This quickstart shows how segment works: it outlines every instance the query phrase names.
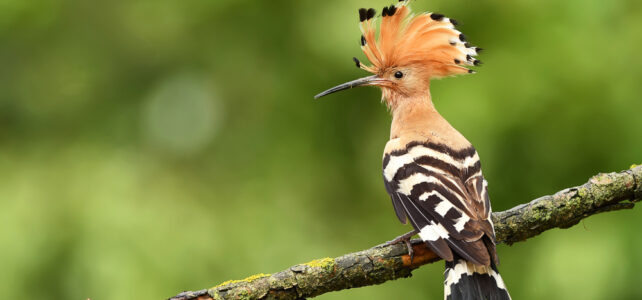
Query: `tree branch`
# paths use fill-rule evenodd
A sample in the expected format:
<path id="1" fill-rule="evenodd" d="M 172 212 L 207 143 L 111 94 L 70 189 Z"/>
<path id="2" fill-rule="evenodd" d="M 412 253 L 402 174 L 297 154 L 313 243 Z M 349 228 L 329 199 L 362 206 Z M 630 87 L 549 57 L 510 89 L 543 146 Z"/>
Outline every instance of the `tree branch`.
<path id="1" fill-rule="evenodd" d="M 328 292 L 357 287 L 379 284 L 387 281 L 410 276 L 412 271 L 422 265 L 441 260 L 419 240 L 413 240 L 412 244 L 415 254 L 411 263 L 405 244 L 381 246 L 335 258 L 324 258 L 293 266 L 283 271 L 273 274 L 257 274 L 242 280 L 228 281 L 211 288 L 193 292 L 185 292 L 169 299 L 184 300 L 196 299 L 200 300 L 245 299 L 300 299 L 317 296 Z M 509 244 L 525 240 L 553 228 L 569 228 L 590 215 L 609 211 L 633 208 L 635 203 L 642 200 L 642 166 L 633 166 L 628 170 L 617 173 L 599 174 L 593 177 L 584 185 L 563 190 L 551 196 L 545 196 L 505 211 L 492 214 L 498 242 Z"/>

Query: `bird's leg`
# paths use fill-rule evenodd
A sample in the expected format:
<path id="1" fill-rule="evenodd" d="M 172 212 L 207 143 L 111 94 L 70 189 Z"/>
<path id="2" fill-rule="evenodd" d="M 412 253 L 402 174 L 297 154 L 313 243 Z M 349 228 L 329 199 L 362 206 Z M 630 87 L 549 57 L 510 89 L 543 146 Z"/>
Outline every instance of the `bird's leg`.
<path id="1" fill-rule="evenodd" d="M 382 247 L 397 244 L 403 242 L 406 246 L 408 250 L 408 253 L 410 257 L 410 259 L 411 263 L 414 257 L 414 251 L 410 242 L 412 237 L 418 233 L 418 231 L 414 230 L 413 230 L 397 237 L 396 238 L 378 246 L 378 247 Z"/>
<path id="2" fill-rule="evenodd" d="M 385 243 L 385 245 L 391 245 L 396 244 L 402 242 L 406 242 L 404 243 L 410 244 L 411 237 L 419 233 L 418 232 L 417 230 L 413 230 L 397 237 L 394 239 Z"/>

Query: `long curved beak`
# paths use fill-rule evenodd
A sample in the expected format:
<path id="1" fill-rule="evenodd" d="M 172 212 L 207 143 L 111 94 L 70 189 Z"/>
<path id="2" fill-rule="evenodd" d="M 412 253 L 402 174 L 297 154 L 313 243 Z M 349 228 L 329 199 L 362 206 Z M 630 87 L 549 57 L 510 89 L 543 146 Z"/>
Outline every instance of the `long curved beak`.
<path id="1" fill-rule="evenodd" d="M 316 99 L 336 92 L 360 86 L 375 85 L 382 80 L 376 75 L 371 76 L 365 77 L 348 82 L 331 88 L 318 94 L 314 98 Z"/>

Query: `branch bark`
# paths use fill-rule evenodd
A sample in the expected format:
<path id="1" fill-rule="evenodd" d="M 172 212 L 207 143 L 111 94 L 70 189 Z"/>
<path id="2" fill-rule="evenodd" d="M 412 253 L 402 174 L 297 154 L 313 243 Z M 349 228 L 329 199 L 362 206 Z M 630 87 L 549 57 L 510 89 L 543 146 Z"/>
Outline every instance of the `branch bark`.
<path id="1" fill-rule="evenodd" d="M 171 298 L 169 300 L 250 299 L 301 299 L 317 296 L 328 292 L 357 287 L 379 284 L 387 281 L 410 276 L 412 271 L 422 265 L 441 260 L 419 240 L 413 240 L 412 245 L 415 255 L 411 262 L 405 245 L 378 246 L 370 249 L 333 258 L 324 258 L 293 266 L 283 271 L 273 274 L 257 274 L 242 280 L 233 280 L 225 282 L 211 288 L 193 292 L 185 292 Z M 492 213 L 498 242 L 509 244 L 522 241 L 554 228 L 569 228 L 588 216 L 603 212 L 633 208 L 636 202 L 642 200 L 642 166 L 633 166 L 628 170 L 617 173 L 599 174 L 591 178 L 586 184 L 560 191 L 553 195 L 542 197 L 505 211 Z"/>

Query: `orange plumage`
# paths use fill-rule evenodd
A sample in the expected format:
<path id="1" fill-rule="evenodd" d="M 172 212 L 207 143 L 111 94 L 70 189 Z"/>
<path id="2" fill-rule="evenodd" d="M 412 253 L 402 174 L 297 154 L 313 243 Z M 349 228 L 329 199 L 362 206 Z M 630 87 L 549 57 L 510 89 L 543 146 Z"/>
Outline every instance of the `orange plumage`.
<path id="1" fill-rule="evenodd" d="M 468 46 L 462 33 L 455 29 L 456 21 L 435 13 L 424 13 L 417 15 L 412 15 L 408 6 L 408 1 L 403 1 L 398 4 L 385 7 L 380 17 L 374 17 L 374 10 L 360 9 L 360 28 L 363 36 L 362 41 L 362 50 L 370 62 L 371 66 L 360 64 L 361 68 L 374 74 L 381 74 L 392 68 L 404 66 L 415 66 L 424 69 L 430 79 L 474 72 L 463 66 L 470 66 L 480 64 L 474 57 L 480 48 Z"/>

